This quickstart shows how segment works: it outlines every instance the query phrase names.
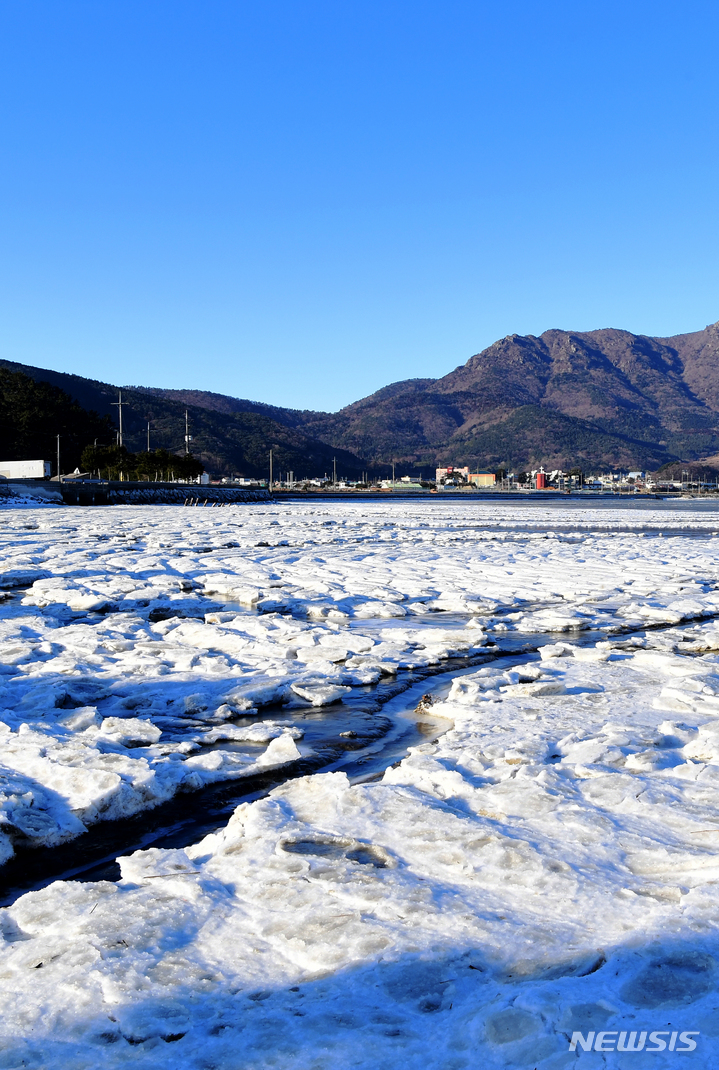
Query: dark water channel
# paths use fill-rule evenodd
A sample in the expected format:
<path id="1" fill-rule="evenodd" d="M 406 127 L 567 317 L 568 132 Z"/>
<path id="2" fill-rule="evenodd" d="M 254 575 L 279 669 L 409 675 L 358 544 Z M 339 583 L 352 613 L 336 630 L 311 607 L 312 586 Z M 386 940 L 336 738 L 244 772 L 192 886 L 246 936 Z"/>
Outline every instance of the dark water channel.
<path id="1" fill-rule="evenodd" d="M 25 891 L 40 888 L 57 879 L 99 880 L 120 878 L 117 856 L 148 847 L 184 847 L 225 826 L 238 803 L 257 799 L 285 781 L 321 771 L 344 771 L 353 782 L 380 777 L 385 769 L 405 756 L 409 748 L 445 732 L 451 722 L 414 711 L 424 691 L 447 692 L 454 676 L 500 656 L 520 657 L 536 650 L 538 645 L 556 640 L 556 636 L 503 635 L 497 646 L 491 644 L 469 657 L 449 658 L 432 667 L 402 670 L 371 685 L 356 687 L 342 701 L 318 708 L 307 705 L 270 705 L 231 720 L 238 727 L 269 719 L 299 728 L 304 734 L 297 744 L 302 758 L 288 765 L 216 783 L 195 791 L 181 792 L 166 802 L 121 820 L 97 822 L 78 838 L 55 847 L 31 847 L 15 842 L 15 855 L 0 868 L 0 905 L 6 906 Z M 463 631 L 470 618 L 463 614 L 433 612 L 424 617 L 359 620 L 347 627 L 358 627 L 364 633 L 400 627 L 421 631 L 425 627 Z M 195 721 L 153 716 L 165 738 L 180 742 L 208 726 Z M 254 617 L 258 611 L 202 598 L 198 604 L 178 615 L 203 617 L 207 611 L 223 609 Z M 64 624 L 80 619 L 89 625 L 102 619 L 103 614 L 74 612 L 59 606 L 45 610 Z M 253 758 L 263 752 L 266 744 L 222 741 L 201 747 L 240 751 Z M 3 607 L 4 619 L 26 612 L 21 602 L 25 587 L 18 587 Z M 96 701 L 103 714 L 116 713 L 101 701 Z M 503 614 L 499 606 L 492 615 Z"/>
<path id="2" fill-rule="evenodd" d="M 55 847 L 28 848 L 16 847 L 16 854 L 0 870 L 0 906 L 7 906 L 26 891 L 38 889 L 58 879 L 87 881 L 120 879 L 120 868 L 116 857 L 151 847 L 182 848 L 225 826 L 238 804 L 258 799 L 285 782 L 316 772 L 343 771 L 354 784 L 379 779 L 387 768 L 403 759 L 409 748 L 437 738 L 451 727 L 451 722 L 417 706 L 424 693 L 444 698 L 455 678 L 489 662 L 506 661 L 506 667 L 532 659 L 541 646 L 563 640 L 579 645 L 593 645 L 597 640 L 607 638 L 607 633 L 591 630 L 582 632 L 505 634 L 473 656 L 447 659 L 435 666 L 401 671 L 372 685 L 357 687 L 341 701 L 322 708 L 271 706 L 232 721 L 240 725 L 270 718 L 302 728 L 304 734 L 299 746 L 302 757 L 293 763 L 257 774 L 220 782 L 192 792 L 180 793 L 169 801 L 125 819 L 98 823 L 77 839 Z M 442 613 L 441 628 L 466 627 L 467 617 Z M 638 634 L 678 626 L 662 624 L 638 629 L 621 629 L 621 634 Z M 408 620 L 382 621 L 381 626 L 409 626 Z M 436 618 L 426 624 L 440 625 Z M 371 622 L 362 620 L 363 629 Z M 612 636 L 620 638 L 619 629 Z"/>
<path id="3" fill-rule="evenodd" d="M 321 771 L 344 771 L 354 783 L 380 777 L 386 768 L 405 757 L 408 748 L 438 736 L 450 727 L 450 721 L 413 712 L 424 691 L 448 691 L 455 674 L 476 670 L 477 666 L 494 659 L 492 651 L 469 658 L 453 658 L 431 668 L 402 671 L 375 684 L 356 688 L 344 700 L 325 707 L 288 708 L 280 705 L 266 707 L 231 723 L 240 725 L 270 718 L 302 728 L 304 735 L 298 745 L 303 757 L 289 765 L 230 780 L 222 781 L 192 792 L 180 793 L 167 802 L 122 820 L 97 823 L 76 839 L 56 847 L 16 848 L 16 854 L 0 869 L 0 905 L 6 906 L 22 893 L 45 885 L 56 879 L 115 880 L 121 875 L 116 857 L 149 847 L 185 847 L 224 826 L 239 802 L 255 800 L 286 781 Z"/>
<path id="4" fill-rule="evenodd" d="M 26 891 L 43 887 L 55 880 L 118 880 L 120 873 L 117 857 L 139 849 L 184 847 L 225 826 L 238 803 L 257 799 L 286 781 L 321 771 L 344 771 L 354 783 L 380 778 L 385 769 L 404 758 L 409 748 L 433 739 L 452 726 L 449 721 L 415 709 L 424 691 L 441 696 L 448 692 L 453 678 L 491 660 L 506 659 L 507 667 L 531 657 L 543 645 L 563 640 L 583 645 L 607 638 L 607 630 L 557 633 L 501 633 L 490 645 L 469 657 L 448 659 L 433 667 L 401 671 L 366 687 L 356 687 L 342 701 L 326 707 L 267 706 L 245 717 L 232 718 L 238 726 L 269 718 L 301 728 L 304 734 L 299 746 L 302 758 L 286 766 L 210 785 L 200 790 L 177 794 L 174 799 L 126 819 L 96 823 L 77 839 L 56 847 L 16 848 L 16 855 L 0 868 L 0 905 L 7 906 Z M 356 621 L 364 633 L 376 629 L 438 627 L 444 630 L 465 629 L 468 616 L 441 612 L 422 617 Z M 641 628 L 612 629 L 613 637 L 678 626 L 660 624 Z M 493 609 L 494 618 L 519 606 Z M 690 533 L 696 538 L 711 534 L 694 530 Z M 232 745 L 222 741 L 216 745 L 228 749 Z M 252 750 L 243 742 L 236 749 Z M 543 608 L 539 603 L 532 603 L 532 610 Z M 668 535 L 684 534 L 678 531 L 667 531 Z M 6 605 L 4 615 L 14 611 Z M 200 616 L 209 608 L 203 604 Z M 216 608 L 235 608 L 225 604 Z"/>

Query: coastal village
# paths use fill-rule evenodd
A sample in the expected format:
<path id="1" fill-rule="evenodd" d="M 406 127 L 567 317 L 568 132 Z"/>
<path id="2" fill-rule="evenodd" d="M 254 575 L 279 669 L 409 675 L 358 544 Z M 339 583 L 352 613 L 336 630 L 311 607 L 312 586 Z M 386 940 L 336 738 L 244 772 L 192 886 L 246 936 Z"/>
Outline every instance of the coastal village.
<path id="1" fill-rule="evenodd" d="M 620 494 L 648 494 L 680 492 L 706 493 L 718 491 L 717 473 L 713 470 L 699 474 L 689 468 L 682 470 L 678 479 L 639 470 L 585 474 L 577 466 L 568 472 L 561 469 L 547 470 L 543 467 L 513 473 L 502 469 L 495 472 L 472 472 L 469 466 L 436 467 L 433 476 L 415 472 L 386 479 L 372 479 L 367 474 L 363 480 L 352 480 L 327 474 L 296 480 L 293 472 L 277 473 L 277 478 L 259 479 L 234 475 L 217 478 L 206 472 L 193 477 L 128 480 L 121 472 L 113 478 L 103 478 L 101 473 L 75 471 L 51 475 L 52 465 L 48 461 L 38 460 L 0 461 L 0 485 L 36 484 L 40 482 L 89 485 L 115 482 L 134 483 L 145 486 L 149 483 L 176 483 L 280 492 L 345 491 L 373 491 L 415 493 L 471 494 L 478 491 L 509 492 L 553 491 L 562 493 L 589 492 Z"/>
<path id="2" fill-rule="evenodd" d="M 561 469 L 547 470 L 542 467 L 528 471 L 510 472 L 501 469 L 496 472 L 472 472 L 468 466 L 437 467 L 433 477 L 425 478 L 423 473 L 405 474 L 396 478 L 358 481 L 339 479 L 335 481 L 327 476 L 295 481 L 292 473 L 273 481 L 272 486 L 274 490 L 297 490 L 308 489 L 375 490 L 413 492 L 471 493 L 475 491 L 538 491 L 628 493 L 648 493 L 686 491 L 708 492 L 717 490 L 717 477 L 714 471 L 698 474 L 692 468 L 681 471 L 681 478 L 669 478 L 660 474 L 637 470 L 613 472 L 584 473 L 577 467 L 568 472 Z M 229 484 L 234 483 L 251 488 L 268 487 L 268 481 L 262 480 L 225 478 L 211 483 Z"/>

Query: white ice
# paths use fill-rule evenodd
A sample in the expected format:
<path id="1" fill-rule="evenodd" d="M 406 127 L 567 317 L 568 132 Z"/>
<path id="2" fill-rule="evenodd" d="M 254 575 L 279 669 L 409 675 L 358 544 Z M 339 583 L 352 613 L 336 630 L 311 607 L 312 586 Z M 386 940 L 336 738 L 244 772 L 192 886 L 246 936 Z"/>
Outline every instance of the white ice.
<path id="1" fill-rule="evenodd" d="M 712 1065 L 719 1055 L 717 901 L 719 651 L 719 512 L 413 504 L 245 507 L 221 516 L 168 508 L 4 512 L 4 582 L 23 593 L 3 606 L 5 819 L 37 844 L 68 838 L 99 817 L 118 817 L 168 797 L 186 779 L 246 775 L 225 740 L 268 746 L 254 762 L 291 763 L 302 743 L 292 722 L 293 703 L 330 700 L 379 675 L 488 649 L 493 639 L 552 633 L 540 656 L 498 659 L 458 678 L 431 710 L 448 724 L 445 734 L 416 748 L 377 783 L 351 785 L 341 772 L 302 777 L 237 810 L 226 828 L 185 850 L 143 850 L 123 859 L 120 883 L 59 883 L 23 896 L 2 914 L 4 1005 L 0 1066 L 283 1067 L 516 1067 Z M 568 1052 L 574 1031 L 699 1031 L 697 1051 L 632 1054 Z M 192 724 L 192 740 L 172 742 L 172 720 Z M 261 707 L 280 701 L 287 713 L 262 720 Z"/>

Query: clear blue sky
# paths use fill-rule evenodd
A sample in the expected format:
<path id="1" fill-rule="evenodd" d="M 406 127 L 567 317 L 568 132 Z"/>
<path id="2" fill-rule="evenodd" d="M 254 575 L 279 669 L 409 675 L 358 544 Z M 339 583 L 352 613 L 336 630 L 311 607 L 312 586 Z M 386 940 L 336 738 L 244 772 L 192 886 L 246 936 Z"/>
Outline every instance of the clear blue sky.
<path id="1" fill-rule="evenodd" d="M 394 380 L 442 375 L 506 333 L 615 326 L 650 335 L 693 331 L 719 319 L 719 157 L 717 49 L 719 5 L 691 0 L 432 0 L 14 0 L 0 5 L 0 352 L 5 358 L 121 383 L 203 388 L 290 406 L 335 409 Z"/>

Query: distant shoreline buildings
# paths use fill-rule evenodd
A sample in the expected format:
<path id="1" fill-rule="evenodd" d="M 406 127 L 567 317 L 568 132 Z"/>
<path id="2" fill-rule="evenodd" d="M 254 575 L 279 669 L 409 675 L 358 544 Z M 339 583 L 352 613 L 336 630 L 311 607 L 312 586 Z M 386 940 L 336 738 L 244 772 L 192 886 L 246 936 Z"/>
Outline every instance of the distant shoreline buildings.
<path id="1" fill-rule="evenodd" d="M 542 467 L 516 473 L 501 469 L 495 472 L 472 472 L 469 466 L 448 465 L 435 468 L 434 480 L 408 474 L 386 479 L 370 478 L 368 472 L 362 481 L 325 475 L 296 480 L 293 471 L 272 480 L 238 475 L 213 479 L 208 473 L 192 475 L 162 472 L 153 473 L 125 474 L 123 480 L 145 484 L 155 482 L 173 482 L 222 485 L 248 489 L 295 491 L 343 490 L 431 493 L 466 492 L 479 490 L 510 491 L 550 491 L 568 493 L 579 490 L 618 493 L 646 493 L 687 491 L 694 489 L 719 492 L 719 474 L 712 470 L 699 477 L 690 465 L 681 469 L 681 478 L 671 478 L 680 472 L 652 473 L 639 470 L 585 474 L 577 466 L 568 472 L 558 469 L 547 471 Z M 40 460 L 0 461 L 0 483 L 16 480 L 37 482 L 50 480 L 83 483 L 103 483 L 119 477 L 115 474 L 98 472 L 82 472 L 78 469 L 68 474 L 50 476 L 51 466 L 49 462 Z"/>

